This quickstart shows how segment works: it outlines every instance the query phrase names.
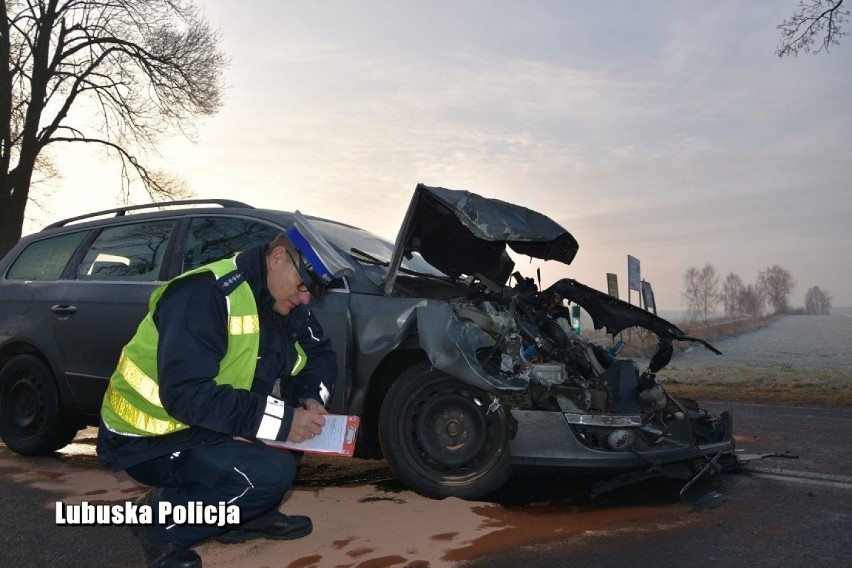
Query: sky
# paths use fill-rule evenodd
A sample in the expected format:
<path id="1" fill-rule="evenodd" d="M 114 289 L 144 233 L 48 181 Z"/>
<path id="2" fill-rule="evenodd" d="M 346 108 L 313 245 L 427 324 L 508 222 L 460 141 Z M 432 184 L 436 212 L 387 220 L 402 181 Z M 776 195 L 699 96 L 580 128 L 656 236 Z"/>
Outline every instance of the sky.
<path id="1" fill-rule="evenodd" d="M 198 197 L 239 199 L 255 206 L 295 210 L 359 226 L 393 241 L 417 183 L 467 190 L 541 211 L 562 225 L 580 242 L 579 252 L 571 266 L 518 258 L 518 269 L 530 277 L 540 267 L 544 286 L 566 276 L 606 291 L 606 273 L 617 273 L 621 298 L 627 299 L 627 254 L 641 260 L 641 277 L 652 284 L 659 310 L 682 310 L 683 275 L 689 267 L 712 263 L 721 279 L 732 272 L 752 284 L 760 271 L 777 264 L 789 270 L 796 282 L 790 304 L 801 307 L 806 290 L 814 285 L 830 292 L 834 306 L 852 306 L 852 199 L 849 194 L 852 177 L 852 37 L 825 53 L 780 59 L 774 54 L 781 38 L 777 26 L 795 10 L 796 0 L 687 2 L 614 0 L 610 2 L 469 0 L 417 2 L 383 1 L 196 0 L 222 36 L 222 48 L 230 59 L 221 111 L 197 123 L 192 142 L 180 137 L 164 139 L 154 162 L 184 177 Z M 25 234 L 62 217 L 117 205 L 119 168 L 94 149 L 67 145 L 53 154 L 63 176 L 40 187 L 45 209 L 29 208 Z"/>

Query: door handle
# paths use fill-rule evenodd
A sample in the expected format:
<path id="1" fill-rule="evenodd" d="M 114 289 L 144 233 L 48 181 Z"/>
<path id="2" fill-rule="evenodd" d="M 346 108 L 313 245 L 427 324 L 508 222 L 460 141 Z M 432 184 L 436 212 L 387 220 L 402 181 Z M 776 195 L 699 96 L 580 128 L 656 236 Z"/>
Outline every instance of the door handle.
<path id="1" fill-rule="evenodd" d="M 72 305 L 55 305 L 50 308 L 58 317 L 60 319 L 66 319 L 77 312 L 77 307 Z"/>

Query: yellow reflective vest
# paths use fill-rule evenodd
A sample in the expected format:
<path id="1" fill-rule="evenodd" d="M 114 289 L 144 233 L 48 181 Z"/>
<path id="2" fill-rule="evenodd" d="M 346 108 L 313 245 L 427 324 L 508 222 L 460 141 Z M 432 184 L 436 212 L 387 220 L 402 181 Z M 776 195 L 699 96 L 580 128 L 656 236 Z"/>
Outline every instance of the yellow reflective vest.
<path id="1" fill-rule="evenodd" d="M 117 367 L 112 376 L 102 404 L 101 413 L 103 421 L 109 429 L 120 434 L 135 436 L 147 436 L 169 434 L 189 427 L 167 414 L 160 399 L 157 366 L 157 349 L 159 334 L 153 318 L 158 303 L 168 286 L 180 278 L 210 270 L 219 280 L 236 271 L 236 257 L 217 261 L 185 273 L 155 289 L 149 300 L 149 311 L 140 324 L 135 335 L 122 351 Z M 219 374 L 212 379 L 218 384 L 227 384 L 238 389 L 250 390 L 253 380 L 259 348 L 260 326 L 256 302 L 249 284 L 244 281 L 229 290 L 226 300 L 228 316 L 228 341 L 226 353 L 220 363 Z M 297 361 L 290 375 L 295 375 L 303 369 L 308 359 L 300 345 L 296 343 Z"/>

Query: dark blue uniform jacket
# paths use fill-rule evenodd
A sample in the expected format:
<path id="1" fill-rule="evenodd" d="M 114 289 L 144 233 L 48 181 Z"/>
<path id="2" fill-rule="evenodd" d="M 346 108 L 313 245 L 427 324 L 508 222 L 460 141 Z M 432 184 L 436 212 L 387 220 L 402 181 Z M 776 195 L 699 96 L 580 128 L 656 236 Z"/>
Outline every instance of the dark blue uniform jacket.
<path id="1" fill-rule="evenodd" d="M 101 423 L 98 439 L 99 461 L 106 463 L 116 470 L 122 470 L 147 460 L 187 448 L 214 443 L 235 436 L 253 438 L 263 417 L 268 394 L 284 400 L 289 403 L 277 439 L 286 439 L 293 416 L 293 408 L 301 400 L 311 398 L 320 400 L 320 383 L 331 392 L 337 372 L 336 360 L 331 344 L 307 306 L 300 305 L 284 317 L 272 311 L 274 301 L 266 286 L 265 246 L 246 250 L 237 259 L 237 277 L 249 283 L 257 301 L 260 319 L 260 350 L 251 391 L 235 389 L 227 385 L 216 385 L 213 381 L 227 348 L 227 316 L 225 290 L 234 285 L 233 273 L 216 281 L 211 272 L 190 276 L 171 284 L 158 305 L 153 318 L 160 333 L 157 358 L 161 401 L 168 414 L 191 427 L 168 435 L 140 437 L 126 436 L 114 433 Z M 295 341 L 300 343 L 308 358 L 306 367 L 294 378 L 289 375 L 297 359 Z"/>

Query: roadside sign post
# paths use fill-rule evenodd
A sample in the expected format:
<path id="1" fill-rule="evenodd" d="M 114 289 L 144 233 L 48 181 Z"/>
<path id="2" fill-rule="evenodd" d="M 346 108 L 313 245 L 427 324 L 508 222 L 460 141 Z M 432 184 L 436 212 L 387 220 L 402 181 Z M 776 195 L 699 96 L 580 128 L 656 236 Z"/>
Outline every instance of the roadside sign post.
<path id="1" fill-rule="evenodd" d="M 657 313 L 654 296 L 653 290 L 650 283 L 644 280 L 641 281 L 642 289 L 642 293 L 641 297 L 643 298 L 646 310 L 651 311 L 656 315 Z"/>
<path id="2" fill-rule="evenodd" d="M 619 298 L 617 274 L 611 273 L 607 273 L 607 280 L 608 294 L 613 297 L 617 299 Z"/>
<path id="3" fill-rule="evenodd" d="M 580 306 L 575 304 L 571 306 L 571 325 L 574 331 L 578 334 L 580 334 L 581 330 L 580 320 L 581 316 L 581 310 Z"/>
<path id="4" fill-rule="evenodd" d="M 640 293 L 640 307 L 641 305 L 641 279 L 640 262 L 638 258 L 628 255 L 628 303 L 631 303 L 631 291 L 635 290 Z"/>

